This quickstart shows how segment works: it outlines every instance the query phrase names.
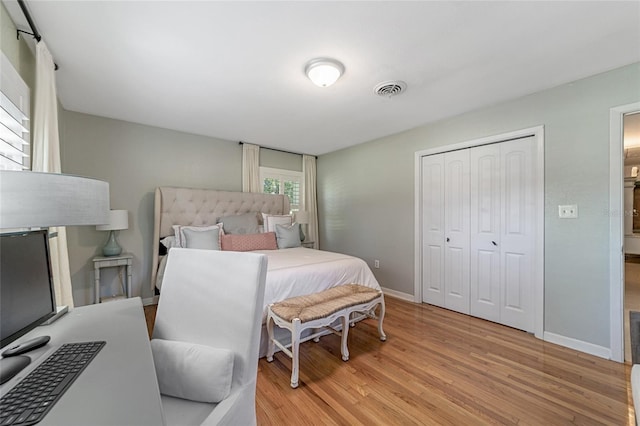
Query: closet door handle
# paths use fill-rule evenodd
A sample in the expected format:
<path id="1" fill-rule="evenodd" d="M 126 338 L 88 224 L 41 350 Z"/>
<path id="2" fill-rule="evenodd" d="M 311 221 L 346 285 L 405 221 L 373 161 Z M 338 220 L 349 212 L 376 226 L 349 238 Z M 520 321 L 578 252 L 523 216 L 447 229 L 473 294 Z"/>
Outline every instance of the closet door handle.
<path id="1" fill-rule="evenodd" d="M 450 239 L 448 236 L 446 239 L 446 242 L 449 242 L 450 240 Z"/>
<path id="2" fill-rule="evenodd" d="M 491 241 L 491 243 L 495 246 L 499 245 L 494 241 Z"/>

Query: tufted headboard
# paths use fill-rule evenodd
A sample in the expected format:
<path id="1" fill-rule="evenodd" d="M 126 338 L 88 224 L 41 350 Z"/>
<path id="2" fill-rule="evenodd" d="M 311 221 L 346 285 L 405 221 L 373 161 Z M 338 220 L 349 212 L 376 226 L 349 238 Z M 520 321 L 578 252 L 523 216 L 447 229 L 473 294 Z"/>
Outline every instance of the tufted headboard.
<path id="1" fill-rule="evenodd" d="M 255 193 L 172 187 L 157 187 L 155 193 L 153 252 L 153 261 L 151 275 L 151 289 L 154 290 L 159 261 L 159 251 L 160 239 L 173 234 L 173 225 L 185 225 L 202 226 L 215 224 L 220 217 L 253 212 L 260 212 L 268 214 L 287 214 L 291 211 L 288 197 L 284 195 L 278 195 Z"/>

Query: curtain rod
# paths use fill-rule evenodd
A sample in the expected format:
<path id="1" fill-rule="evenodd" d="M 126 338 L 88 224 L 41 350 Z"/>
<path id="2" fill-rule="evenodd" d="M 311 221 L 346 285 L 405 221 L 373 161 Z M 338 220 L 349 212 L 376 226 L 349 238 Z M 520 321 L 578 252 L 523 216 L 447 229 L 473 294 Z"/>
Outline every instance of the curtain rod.
<path id="1" fill-rule="evenodd" d="M 31 29 L 32 33 L 18 29 L 17 32 L 17 38 L 19 39 L 21 33 L 29 34 L 38 42 L 40 42 L 42 38 L 41 34 L 39 33 L 31 16 L 25 4 L 24 0 L 17 0 L 18 3 Z M 58 65 L 54 62 L 54 69 L 57 70 L 59 69 Z"/>
<path id="2" fill-rule="evenodd" d="M 291 154 L 300 155 L 309 155 L 296 152 L 288 151 L 280 149 L 273 148 L 265 146 L 260 146 L 260 148 L 262 148 L 280 152 Z M 244 143 L 245 142 L 239 141 L 239 145 L 243 145 Z M 313 157 L 317 159 L 317 156 L 313 156 Z"/>

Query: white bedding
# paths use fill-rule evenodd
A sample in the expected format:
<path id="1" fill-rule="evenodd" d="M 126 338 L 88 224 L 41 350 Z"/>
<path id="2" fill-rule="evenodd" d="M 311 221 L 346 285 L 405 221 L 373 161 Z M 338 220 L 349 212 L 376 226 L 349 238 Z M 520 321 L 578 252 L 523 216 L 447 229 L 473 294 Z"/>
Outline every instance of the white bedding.
<path id="1" fill-rule="evenodd" d="M 268 270 L 266 280 L 263 321 L 266 317 L 266 307 L 270 304 L 292 297 L 310 294 L 322 291 L 338 285 L 355 283 L 379 290 L 380 286 L 367 264 L 362 259 L 343 254 L 299 247 L 295 248 L 272 250 L 257 250 L 253 252 L 266 254 L 268 258 Z M 161 260 L 157 284 L 159 290 L 161 286 L 161 281 L 164 274 L 166 257 Z"/>
<path id="2" fill-rule="evenodd" d="M 361 259 L 348 255 L 299 247 L 294 248 L 275 250 L 258 250 L 253 252 L 266 254 L 268 258 L 268 268 L 264 301 L 265 307 L 272 303 L 292 297 L 319 292 L 338 285 L 355 283 L 379 290 L 380 286 L 367 264 Z"/>

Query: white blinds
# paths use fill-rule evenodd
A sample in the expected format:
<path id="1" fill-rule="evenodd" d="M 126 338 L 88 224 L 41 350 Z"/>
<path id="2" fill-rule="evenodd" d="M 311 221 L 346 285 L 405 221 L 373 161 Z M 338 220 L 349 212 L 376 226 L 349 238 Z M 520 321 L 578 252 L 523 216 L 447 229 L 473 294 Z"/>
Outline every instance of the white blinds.
<path id="1" fill-rule="evenodd" d="M 30 168 L 29 154 L 30 150 L 30 137 L 28 128 L 29 112 L 29 89 L 5 55 L 2 53 L 0 67 L 0 170 L 21 170 Z"/>

